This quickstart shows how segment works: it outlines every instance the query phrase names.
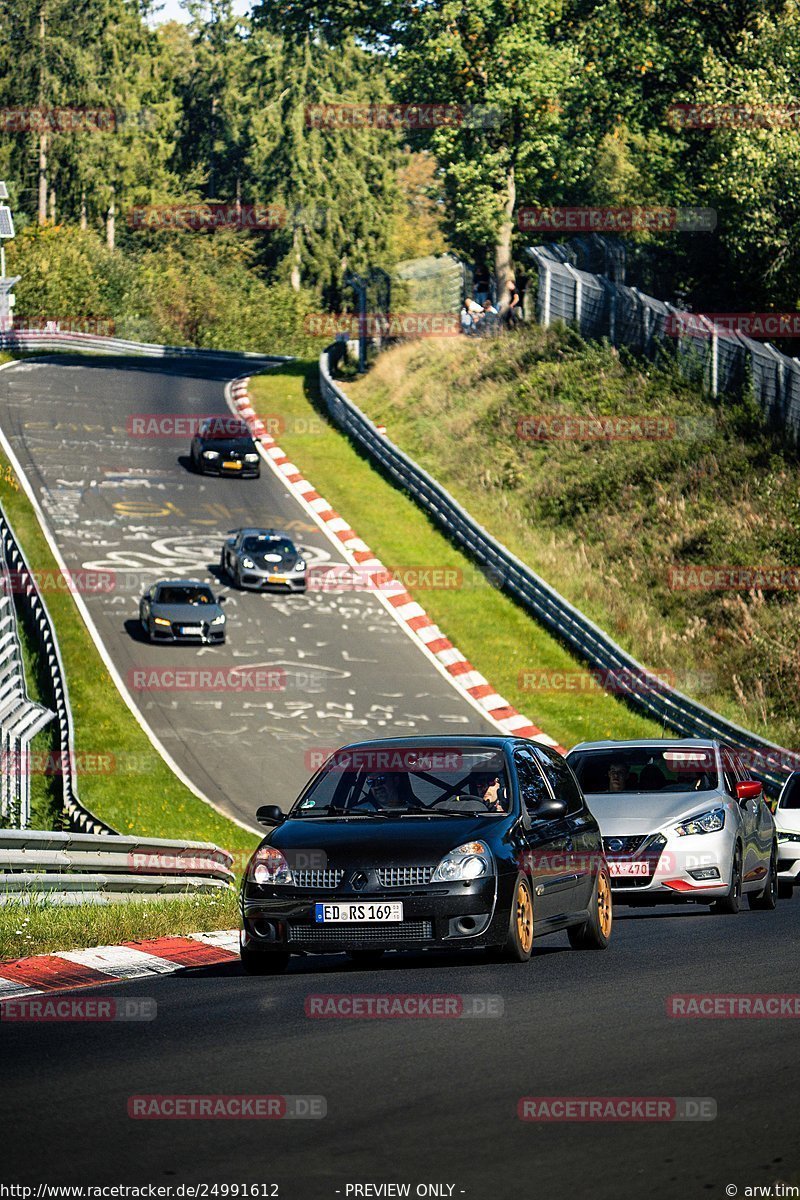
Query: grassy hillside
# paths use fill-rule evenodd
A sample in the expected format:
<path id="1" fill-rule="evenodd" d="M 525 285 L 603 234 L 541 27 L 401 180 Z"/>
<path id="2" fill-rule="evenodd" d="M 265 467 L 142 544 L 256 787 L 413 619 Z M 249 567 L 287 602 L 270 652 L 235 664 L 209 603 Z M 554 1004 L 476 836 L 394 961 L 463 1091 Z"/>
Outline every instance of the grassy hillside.
<path id="1" fill-rule="evenodd" d="M 497 340 L 437 339 L 401 345 L 383 354 L 365 379 L 347 384 L 349 392 L 371 417 L 387 426 L 388 435 L 433 473 L 486 527 L 643 662 L 710 706 L 792 748 L 800 732 L 800 602 L 796 591 L 680 590 L 670 567 L 800 565 L 800 475 L 797 460 L 765 426 L 756 408 L 726 400 L 715 404 L 665 370 L 635 361 L 608 347 L 584 344 L 572 330 L 530 328 Z M 658 438 L 645 440 L 557 437 L 531 441 L 530 433 L 561 429 L 551 418 L 566 416 L 657 419 Z"/>

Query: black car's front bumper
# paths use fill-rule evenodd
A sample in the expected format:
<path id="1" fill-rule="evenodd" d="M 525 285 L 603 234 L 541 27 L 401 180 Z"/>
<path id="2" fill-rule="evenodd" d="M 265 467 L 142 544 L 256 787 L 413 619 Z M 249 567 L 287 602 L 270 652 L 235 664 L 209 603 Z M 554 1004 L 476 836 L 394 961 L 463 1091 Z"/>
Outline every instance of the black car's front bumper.
<path id="1" fill-rule="evenodd" d="M 257 478 L 260 474 L 260 462 L 252 463 L 246 463 L 242 462 L 240 467 L 227 467 L 220 462 L 204 460 L 201 456 L 199 463 L 200 474 L 230 477 L 242 477 Z"/>
<path id="2" fill-rule="evenodd" d="M 411 888 L 388 888 L 380 891 L 304 890 L 289 888 L 260 887 L 246 883 L 242 893 L 243 945 L 250 951 L 288 951 L 294 953 L 330 953 L 361 949 L 406 950 L 482 947 L 504 943 L 508 931 L 509 909 L 499 898 L 497 877 L 482 880 Z M 319 923 L 314 920 L 315 904 L 320 903 L 388 903 L 397 901 L 403 904 L 402 922 Z"/>

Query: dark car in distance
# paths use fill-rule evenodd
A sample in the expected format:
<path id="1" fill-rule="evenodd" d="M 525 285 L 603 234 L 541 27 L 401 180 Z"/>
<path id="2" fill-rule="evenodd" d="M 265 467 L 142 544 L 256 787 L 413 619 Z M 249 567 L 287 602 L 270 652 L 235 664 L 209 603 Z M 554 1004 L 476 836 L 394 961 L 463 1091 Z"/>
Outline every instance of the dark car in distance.
<path id="1" fill-rule="evenodd" d="M 338 750 L 313 777 L 286 815 L 276 804 L 260 807 L 256 819 L 271 828 L 247 866 L 241 892 L 241 959 L 249 974 L 283 972 L 292 954 L 347 952 L 356 960 L 371 961 L 390 950 L 487 948 L 517 962 L 530 959 L 534 937 L 566 929 L 573 948 L 604 949 L 610 940 L 612 917 L 610 884 L 598 826 L 565 759 L 545 745 L 515 737 L 459 737 L 394 739 L 353 744 Z"/>
<path id="2" fill-rule="evenodd" d="M 224 644 L 226 619 L 220 603 L 208 585 L 199 580 L 161 580 L 153 585 L 140 600 L 139 617 L 143 631 L 152 642 L 182 642 L 208 644 Z"/>
<path id="3" fill-rule="evenodd" d="M 257 448 L 246 423 L 241 418 L 229 416 L 216 416 L 203 419 L 191 443 L 190 458 L 192 469 L 199 474 L 207 474 L 255 477 L 260 476 L 260 460 Z"/>

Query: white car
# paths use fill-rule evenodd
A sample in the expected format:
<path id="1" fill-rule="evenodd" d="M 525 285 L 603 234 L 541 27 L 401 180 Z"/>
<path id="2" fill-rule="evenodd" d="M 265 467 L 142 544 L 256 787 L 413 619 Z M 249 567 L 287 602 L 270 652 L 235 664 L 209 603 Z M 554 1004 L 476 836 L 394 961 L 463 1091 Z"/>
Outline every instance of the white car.
<path id="1" fill-rule="evenodd" d="M 773 817 L 763 794 L 762 785 L 749 776 L 735 750 L 710 739 L 689 738 L 581 743 L 566 755 L 601 831 L 615 902 L 630 905 L 685 902 L 710 904 L 716 913 L 736 913 L 745 894 L 752 909 L 775 909 L 778 896 L 778 846 Z"/>
<path id="2" fill-rule="evenodd" d="M 779 895 L 783 898 L 791 898 L 794 887 L 800 886 L 800 771 L 791 774 L 782 788 L 774 814 L 778 840 L 778 865 Z"/>

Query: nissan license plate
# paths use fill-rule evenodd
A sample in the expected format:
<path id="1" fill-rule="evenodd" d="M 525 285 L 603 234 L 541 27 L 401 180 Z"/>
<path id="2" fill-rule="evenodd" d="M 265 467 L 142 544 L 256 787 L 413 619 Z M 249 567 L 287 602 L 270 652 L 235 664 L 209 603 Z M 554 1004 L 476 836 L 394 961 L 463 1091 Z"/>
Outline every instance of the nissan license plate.
<path id="1" fill-rule="evenodd" d="M 378 922 L 383 923 L 403 922 L 403 902 L 352 902 L 340 903 L 318 902 L 314 906 L 314 922 L 320 923 Z"/>
<path id="2" fill-rule="evenodd" d="M 611 860 L 608 864 L 611 876 L 649 876 L 650 872 L 648 861 L 617 861 Z"/>

